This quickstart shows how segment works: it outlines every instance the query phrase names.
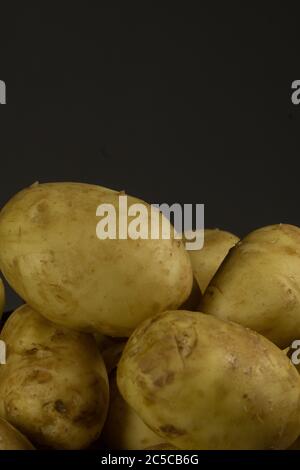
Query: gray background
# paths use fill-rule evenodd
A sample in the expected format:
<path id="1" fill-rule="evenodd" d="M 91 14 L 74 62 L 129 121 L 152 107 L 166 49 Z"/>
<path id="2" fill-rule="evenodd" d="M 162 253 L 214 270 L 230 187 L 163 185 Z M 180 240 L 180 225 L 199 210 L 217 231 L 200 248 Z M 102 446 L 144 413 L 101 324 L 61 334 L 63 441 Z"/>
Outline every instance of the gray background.
<path id="1" fill-rule="evenodd" d="M 223 228 L 242 235 L 259 226 L 281 222 L 300 224 L 299 203 L 299 138 L 300 108 L 291 104 L 291 82 L 300 78 L 298 12 L 283 3 L 272 3 L 272 8 L 228 2 L 224 5 L 211 2 L 199 7 L 198 2 L 165 2 L 156 7 L 151 2 L 127 3 L 119 7 L 100 1 L 97 7 L 48 8 L 23 6 L 16 11 L 2 12 L 0 78 L 7 83 L 7 106 L 0 106 L 0 205 L 4 204 L 16 191 L 33 182 L 72 180 L 96 183 L 126 191 L 152 202 L 205 203 L 206 226 Z M 9 293 L 7 307 L 11 309 L 17 302 L 16 297 Z"/>

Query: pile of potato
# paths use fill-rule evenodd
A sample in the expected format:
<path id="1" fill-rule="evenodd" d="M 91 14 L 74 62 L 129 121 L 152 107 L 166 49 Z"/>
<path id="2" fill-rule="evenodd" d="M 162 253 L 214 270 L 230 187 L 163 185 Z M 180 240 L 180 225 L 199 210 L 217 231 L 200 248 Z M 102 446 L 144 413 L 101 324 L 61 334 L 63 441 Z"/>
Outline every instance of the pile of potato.
<path id="1" fill-rule="evenodd" d="M 101 203 L 112 204 L 118 210 L 118 192 L 97 186 L 78 183 L 49 183 L 33 185 L 14 196 L 0 212 L 0 269 L 7 282 L 25 302 L 7 320 L 0 335 L 7 348 L 7 363 L 0 366 L 0 449 L 78 449 L 99 448 L 136 450 L 141 449 L 180 449 L 184 450 L 227 449 L 283 449 L 299 447 L 297 439 L 300 435 L 300 375 L 287 354 L 287 349 L 295 339 L 300 339 L 300 228 L 282 224 L 257 229 L 240 241 L 235 235 L 219 230 L 206 230 L 203 250 L 187 252 L 182 241 L 175 238 L 172 226 L 170 239 L 99 239 L 96 235 L 96 209 Z M 0 315 L 4 310 L 4 287 L 0 279 Z M 130 205 L 141 201 L 133 197 L 127 197 Z"/>

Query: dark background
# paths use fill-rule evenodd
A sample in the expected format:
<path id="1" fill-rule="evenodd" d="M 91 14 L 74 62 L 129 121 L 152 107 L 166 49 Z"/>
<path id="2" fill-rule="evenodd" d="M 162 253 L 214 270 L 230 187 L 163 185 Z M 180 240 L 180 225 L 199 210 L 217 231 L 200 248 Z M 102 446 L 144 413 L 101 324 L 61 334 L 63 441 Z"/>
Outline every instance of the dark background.
<path id="1" fill-rule="evenodd" d="M 5 80 L 7 87 L 7 105 L 0 107 L 0 205 L 4 204 L 16 191 L 33 182 L 72 180 L 96 183 L 126 191 L 152 202 L 205 203 L 206 227 L 219 227 L 242 235 L 259 226 L 281 222 L 300 224 L 299 200 L 300 108 L 291 103 L 291 82 L 300 78 L 299 8 L 290 2 L 271 2 L 265 5 L 241 2 L 144 2 L 98 2 L 98 6 L 89 6 L 88 2 L 63 8 L 58 5 L 35 7 L 24 5 L 9 11 L 1 5 L 0 79 Z M 17 302 L 10 292 L 8 302 L 9 309 Z"/>

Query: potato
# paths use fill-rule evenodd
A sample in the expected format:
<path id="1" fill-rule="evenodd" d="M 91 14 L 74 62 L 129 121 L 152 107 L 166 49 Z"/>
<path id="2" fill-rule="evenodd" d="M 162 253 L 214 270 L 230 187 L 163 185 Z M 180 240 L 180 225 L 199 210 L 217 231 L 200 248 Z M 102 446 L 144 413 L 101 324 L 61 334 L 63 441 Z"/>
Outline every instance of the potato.
<path id="1" fill-rule="evenodd" d="M 149 427 L 145 425 L 141 419 L 122 397 L 118 389 L 116 382 L 116 374 L 112 372 L 110 379 L 110 404 L 107 418 L 101 438 L 104 442 L 107 448 L 111 449 L 126 450 L 141 450 L 147 447 L 154 446 L 164 442 L 161 437 L 154 433 Z"/>
<path id="2" fill-rule="evenodd" d="M 0 450 L 34 450 L 34 448 L 25 436 L 24 436 L 16 429 L 6 421 L 0 418 Z"/>
<path id="3" fill-rule="evenodd" d="M 2 315 L 4 310 L 5 300 L 5 292 L 3 283 L 0 277 L 0 319 Z"/>
<path id="4" fill-rule="evenodd" d="M 251 233 L 241 242 L 232 249 L 208 287 L 199 308 L 202 312 L 212 314 L 222 319 L 233 321 L 250 328 L 265 336 L 283 349 L 291 343 L 293 339 L 300 338 L 300 228 L 282 224 L 261 228 Z"/>
<path id="5" fill-rule="evenodd" d="M 6 323 L 0 335 L 0 339 L 6 342 L 8 352 L 6 365 L 0 366 L 0 416 L 8 421 L 26 435 L 35 444 L 57 449 L 81 449 L 87 447 L 98 438 L 106 418 L 109 394 L 107 372 L 93 336 L 60 327 L 45 319 L 28 306 L 24 305 L 15 311 Z"/>
<path id="6" fill-rule="evenodd" d="M 174 228 L 170 239 L 97 239 L 96 228 L 100 220 L 96 215 L 97 206 L 104 203 L 113 205 L 118 213 L 120 193 L 96 186 L 78 183 L 50 183 L 35 185 L 20 192 L 7 203 L 0 213 L 0 266 L 4 275 L 12 287 L 30 306 L 50 320 L 65 327 L 88 332 L 98 332 L 111 336 L 129 336 L 136 326 L 146 318 L 170 308 L 178 308 L 188 297 L 192 288 L 193 276 L 189 257 L 181 240 L 174 240 Z M 128 207 L 143 201 L 128 196 Z M 144 202 L 146 209 L 151 207 Z"/>
<path id="7" fill-rule="evenodd" d="M 204 293 L 209 283 L 229 251 L 239 240 L 239 238 L 231 233 L 217 229 L 204 229 L 204 245 L 202 249 L 198 250 L 192 250 L 188 252 L 190 257 L 194 274 L 202 293 Z"/>
<path id="8" fill-rule="evenodd" d="M 168 442 L 181 449 L 285 449 L 297 438 L 300 427 L 300 377 L 288 358 L 279 348 L 262 336 L 237 324 L 199 313 L 183 311 L 171 311 L 147 320 L 139 326 L 128 341 L 118 367 L 118 387 L 124 398 L 150 428 Z"/>

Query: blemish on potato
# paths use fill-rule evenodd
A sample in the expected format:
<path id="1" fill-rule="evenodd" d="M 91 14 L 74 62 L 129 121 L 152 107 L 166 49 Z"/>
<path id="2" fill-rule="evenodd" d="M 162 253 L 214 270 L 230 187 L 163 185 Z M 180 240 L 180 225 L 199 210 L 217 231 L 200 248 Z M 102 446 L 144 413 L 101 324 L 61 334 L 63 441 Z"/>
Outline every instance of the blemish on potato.
<path id="1" fill-rule="evenodd" d="M 62 413 L 62 414 L 67 412 L 67 409 L 63 401 L 61 400 L 56 400 L 54 404 L 54 407 L 57 412 Z"/>
<path id="2" fill-rule="evenodd" d="M 153 384 L 158 387 L 163 387 L 172 383 L 174 380 L 175 375 L 174 372 L 170 371 L 167 372 L 156 379 L 154 380 Z"/>
<path id="3" fill-rule="evenodd" d="M 34 347 L 35 348 L 32 348 L 28 350 L 25 351 L 25 354 L 28 355 L 33 355 L 37 353 L 38 352 L 38 348 Z"/>
<path id="4" fill-rule="evenodd" d="M 47 371 L 39 369 L 32 371 L 28 376 L 27 375 L 26 382 L 36 381 L 40 384 L 45 383 L 51 381 L 52 377 L 52 375 Z"/>
<path id="5" fill-rule="evenodd" d="M 177 333 L 174 337 L 177 347 L 179 353 L 182 358 L 187 358 L 192 352 L 196 346 L 197 342 L 197 336 L 195 332 L 196 331 L 190 330 L 189 331 L 185 331 Z"/>
<path id="6" fill-rule="evenodd" d="M 184 430 L 176 428 L 176 427 L 170 424 L 169 425 L 165 425 L 160 427 L 159 430 L 168 436 L 172 437 L 181 436 L 187 433 Z"/>

